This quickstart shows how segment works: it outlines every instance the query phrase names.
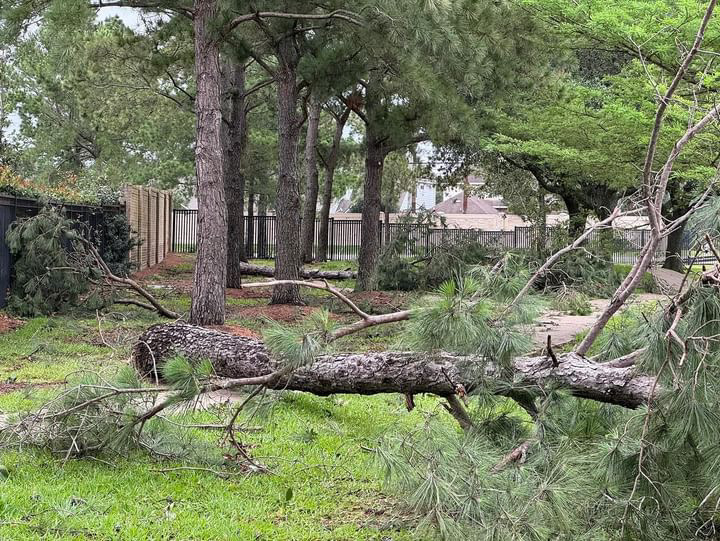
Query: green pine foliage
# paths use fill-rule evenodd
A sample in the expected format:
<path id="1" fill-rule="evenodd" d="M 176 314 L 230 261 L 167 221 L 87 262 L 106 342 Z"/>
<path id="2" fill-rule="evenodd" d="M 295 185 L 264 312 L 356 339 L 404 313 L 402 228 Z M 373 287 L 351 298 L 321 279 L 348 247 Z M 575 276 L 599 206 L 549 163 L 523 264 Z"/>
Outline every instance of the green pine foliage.
<path id="1" fill-rule="evenodd" d="M 96 233 L 96 243 L 100 248 L 100 255 L 114 274 L 121 277 L 131 274 L 135 267 L 129 259 L 129 254 L 131 250 L 139 245 L 139 241 L 134 234 L 125 214 L 114 212 L 103 212 L 101 228 Z"/>
<path id="2" fill-rule="evenodd" d="M 275 357 L 284 361 L 287 366 L 300 367 L 311 363 L 315 357 L 323 352 L 327 343 L 327 336 L 336 326 L 329 312 L 323 309 L 312 313 L 309 317 L 305 319 L 301 326 L 290 328 L 273 320 L 268 319 L 266 327 L 263 332 L 263 340 Z"/>
<path id="3" fill-rule="evenodd" d="M 77 224 L 51 208 L 45 208 L 36 216 L 12 224 L 6 236 L 7 244 L 14 258 L 14 276 L 8 308 L 18 314 L 32 316 L 66 311 L 78 305 L 79 301 L 90 289 L 90 280 L 99 278 L 98 271 L 87 260 L 80 264 L 75 259 L 82 253 L 78 251 L 77 240 L 79 233 Z"/>
<path id="4" fill-rule="evenodd" d="M 679 307 L 683 316 L 669 337 L 674 314 L 655 302 L 633 307 L 613 317 L 591 352 L 598 363 L 644 348 L 637 371 L 659 376 L 659 393 L 649 407 L 634 411 L 580 399 L 548 387 L 541 392 L 528 389 L 537 410 L 533 416 L 481 384 L 467 402 L 476 427 L 467 434 L 444 418 L 429 414 L 423 427 L 409 437 L 389 435 L 376 448 L 376 458 L 384 469 L 389 488 L 407 496 L 407 505 L 421 517 L 420 526 L 444 539 L 542 540 L 551 539 L 715 539 L 720 518 L 717 496 L 720 462 L 717 458 L 719 417 L 718 408 L 720 360 L 720 296 L 716 287 L 695 286 L 691 298 Z M 405 327 L 411 343 L 424 350 L 442 348 L 465 353 L 480 352 L 493 360 L 498 353 L 492 315 L 501 308 L 494 305 L 492 281 L 464 280 L 442 286 L 435 303 L 430 303 Z M 528 441 L 527 453 L 524 459 L 498 467 L 505 454 Z M 514 389 L 511 381 L 507 381 L 506 392 Z"/>
<path id="5" fill-rule="evenodd" d="M 507 304 L 522 287 L 527 279 L 527 273 L 516 269 L 509 263 L 502 271 L 493 273 L 480 266 L 469 275 L 460 276 L 441 285 L 435 293 L 420 301 L 398 340 L 398 346 L 418 351 L 449 351 L 461 354 L 477 354 L 505 366 L 514 357 L 531 350 L 530 334 L 526 328 L 535 318 L 541 305 L 534 296 L 527 296 L 508 310 Z"/>
<path id="6" fill-rule="evenodd" d="M 12 224 L 6 236 L 6 242 L 14 258 L 12 287 L 8 305 L 8 309 L 18 314 L 28 316 L 47 315 L 69 311 L 81 305 L 90 309 L 104 306 L 112 300 L 104 289 L 97 286 L 101 271 L 80 240 L 83 234 L 100 246 L 100 253 L 112 272 L 121 276 L 129 274 L 132 268 L 128 258 L 129 251 L 137 242 L 124 215 L 108 212 L 104 213 L 98 230 L 88 230 L 84 224 L 68 218 L 53 207 L 45 207 L 35 216 L 20 220 Z"/>

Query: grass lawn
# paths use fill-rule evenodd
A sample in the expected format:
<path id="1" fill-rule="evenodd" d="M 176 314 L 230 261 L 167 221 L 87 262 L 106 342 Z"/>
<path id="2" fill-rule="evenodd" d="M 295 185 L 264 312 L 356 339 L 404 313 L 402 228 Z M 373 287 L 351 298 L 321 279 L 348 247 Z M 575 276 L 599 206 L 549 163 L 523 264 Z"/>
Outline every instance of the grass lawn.
<path id="1" fill-rule="evenodd" d="M 29 449 L 0 452 L 0 463 L 9 470 L 9 478 L 0 481 L 0 540 L 49 539 L 105 539 L 372 540 L 423 539 L 414 528 L 418 520 L 404 513 L 401 498 L 383 490 L 383 476 L 371 453 L 384 433 L 408 431 L 421 425 L 427 415 L 446 415 L 437 398 L 419 398 L 415 411 L 408 413 L 400 395 L 317 397 L 300 393 L 277 393 L 259 413 L 249 410 L 241 421 L 261 429 L 242 434 L 243 443 L 255 459 L 269 468 L 270 473 L 242 474 L 225 479 L 205 469 L 178 469 L 198 466 L 198 462 L 179 463 L 160 460 L 143 453 L 65 461 L 47 451 Z M 69 375 L 85 369 L 110 374 L 127 362 L 132 343 L 143 330 L 161 319 L 139 308 L 117 306 L 104 315 L 85 312 L 60 317 L 28 319 L 21 328 L 0 335 L 0 414 L 10 414 L 37 406 L 57 392 Z M 192 257 L 184 256 L 175 265 L 147 272 L 143 282 L 169 307 L 182 313 L 190 309 L 187 284 L 192 275 Z M 228 323 L 260 331 L 274 314 L 263 297 L 228 297 Z M 338 349 L 382 349 L 394 338 L 390 326 L 358 334 L 336 345 Z M 303 313 L 327 302 L 325 294 L 314 291 L 307 295 L 309 306 L 281 322 L 295 326 Z M 231 447 L 219 447 L 217 434 L 197 431 L 197 437 L 219 456 Z M 391 301 L 405 305 L 413 300 L 407 295 Z M 201 412 L 193 416 L 199 420 L 210 414 Z"/>

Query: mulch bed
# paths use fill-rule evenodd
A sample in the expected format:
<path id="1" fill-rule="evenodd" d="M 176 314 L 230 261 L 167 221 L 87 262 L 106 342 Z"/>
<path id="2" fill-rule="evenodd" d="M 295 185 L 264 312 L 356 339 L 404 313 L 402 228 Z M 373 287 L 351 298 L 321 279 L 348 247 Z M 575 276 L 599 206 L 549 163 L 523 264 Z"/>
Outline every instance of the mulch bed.
<path id="1" fill-rule="evenodd" d="M 406 303 L 408 294 L 400 292 L 368 291 L 364 292 L 351 293 L 347 296 L 355 303 L 366 303 L 370 305 L 375 309 L 383 309 L 391 311 L 401 310 Z"/>
<path id="2" fill-rule="evenodd" d="M 24 321 L 12 318 L 4 314 L 0 314 L 0 334 L 12 331 L 24 325 Z"/>
<path id="3" fill-rule="evenodd" d="M 233 317 L 251 318 L 255 319 L 265 317 L 276 321 L 287 322 L 295 322 L 305 317 L 318 310 L 316 307 L 287 305 L 269 305 L 265 306 L 256 306 L 240 307 L 236 310 L 233 310 Z"/>
<path id="4" fill-rule="evenodd" d="M 136 280 L 143 280 L 150 276 L 162 274 L 164 270 L 168 270 L 185 263 L 192 262 L 193 258 L 188 256 L 174 253 L 168 253 L 163 261 L 153 266 L 134 273 L 131 277 Z"/>
<path id="5" fill-rule="evenodd" d="M 252 330 L 242 326 L 238 325 L 227 324 L 225 325 L 218 325 L 208 326 L 208 328 L 219 331 L 225 332 L 232 335 L 237 336 L 258 339 L 262 338 L 260 334 Z"/>

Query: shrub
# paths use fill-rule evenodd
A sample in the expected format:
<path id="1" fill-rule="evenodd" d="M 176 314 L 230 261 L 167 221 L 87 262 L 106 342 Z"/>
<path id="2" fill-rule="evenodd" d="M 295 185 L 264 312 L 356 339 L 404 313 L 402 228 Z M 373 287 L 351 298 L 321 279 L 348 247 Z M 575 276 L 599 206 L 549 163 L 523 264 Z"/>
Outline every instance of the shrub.
<path id="1" fill-rule="evenodd" d="M 420 272 L 420 287 L 427 289 L 433 289 L 465 272 L 469 266 L 487 264 L 496 258 L 496 252 L 474 240 L 467 239 L 460 240 L 435 247 L 425 262 Z"/>
<path id="2" fill-rule="evenodd" d="M 386 256 L 381 258 L 378 269 L 378 285 L 381 290 L 390 290 L 409 291 L 418 289 L 419 283 L 419 272 L 417 267 L 413 265 L 411 260 L 396 255 L 394 256 Z"/>
<path id="3" fill-rule="evenodd" d="M 129 225 L 124 215 L 105 214 L 102 228 L 98 231 L 85 231 L 86 226 L 75 220 L 71 220 L 52 207 L 46 207 L 36 216 L 20 220 L 12 224 L 6 236 L 6 242 L 15 259 L 14 266 L 14 277 L 8 308 L 19 315 L 31 316 L 64 312 L 81 304 L 93 308 L 106 305 L 110 300 L 102 289 L 92 287 L 103 275 L 80 241 L 82 235 L 100 246 L 101 255 L 113 273 L 123 275 L 129 272 L 128 250 L 137 244 L 131 233 Z"/>
<path id="4" fill-rule="evenodd" d="M 559 293 L 555 298 L 553 304 L 554 308 L 559 311 L 574 315 L 584 316 L 592 314 L 592 306 L 589 301 L 589 297 L 582 292 L 571 290 L 567 290 Z"/>
<path id="5" fill-rule="evenodd" d="M 101 256 L 113 273 L 119 276 L 128 276 L 134 268 L 134 264 L 129 261 L 129 251 L 140 244 L 133 232 L 125 214 L 106 212 L 103 215 L 103 225 L 97 235 L 96 243 L 100 248 Z"/>
<path id="6" fill-rule="evenodd" d="M 12 224 L 6 236 L 6 242 L 15 259 L 14 266 L 14 279 L 8 306 L 11 311 L 26 316 L 63 312 L 78 304 L 79 298 L 89 291 L 90 279 L 99 277 L 96 270 L 89 264 L 78 264 L 75 260 L 77 236 L 76 222 L 68 219 L 52 208 L 45 208 L 36 216 L 18 221 Z"/>

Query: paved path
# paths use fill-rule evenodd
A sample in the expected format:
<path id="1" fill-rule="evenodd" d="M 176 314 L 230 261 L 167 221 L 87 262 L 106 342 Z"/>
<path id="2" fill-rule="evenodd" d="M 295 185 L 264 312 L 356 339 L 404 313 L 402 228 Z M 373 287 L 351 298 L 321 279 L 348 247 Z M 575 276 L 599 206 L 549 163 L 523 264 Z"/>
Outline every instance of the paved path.
<path id="1" fill-rule="evenodd" d="M 592 313 L 586 316 L 572 315 L 553 310 L 544 313 L 539 323 L 534 329 L 533 342 L 539 347 L 545 347 L 548 333 L 552 336 L 552 343 L 559 346 L 573 341 L 577 335 L 590 328 L 609 304 L 609 299 L 596 299 L 589 302 L 593 309 Z M 668 297 L 664 295 L 643 293 L 632 296 L 626 306 L 655 302 L 659 303 L 667 301 Z"/>
<path id="2" fill-rule="evenodd" d="M 609 303 L 609 299 L 597 299 L 590 301 L 594 311 L 589 315 L 585 316 L 570 315 L 553 310 L 547 312 L 543 315 L 539 324 L 535 327 L 533 341 L 539 347 L 544 347 L 549 333 L 552 337 L 552 343 L 556 345 L 566 344 L 572 341 L 578 334 L 591 327 Z M 651 302 L 663 303 L 668 301 L 669 297 L 674 296 L 683 284 L 684 274 L 667 269 L 659 268 L 653 268 L 651 272 L 655 278 L 661 292 L 660 294 L 650 294 L 646 293 L 633 295 L 627 305 L 640 304 Z"/>
<path id="3" fill-rule="evenodd" d="M 651 269 L 651 273 L 654 277 L 662 293 L 673 295 L 677 293 L 681 287 L 686 287 L 687 283 L 683 285 L 685 275 L 673 270 L 658 267 Z"/>

